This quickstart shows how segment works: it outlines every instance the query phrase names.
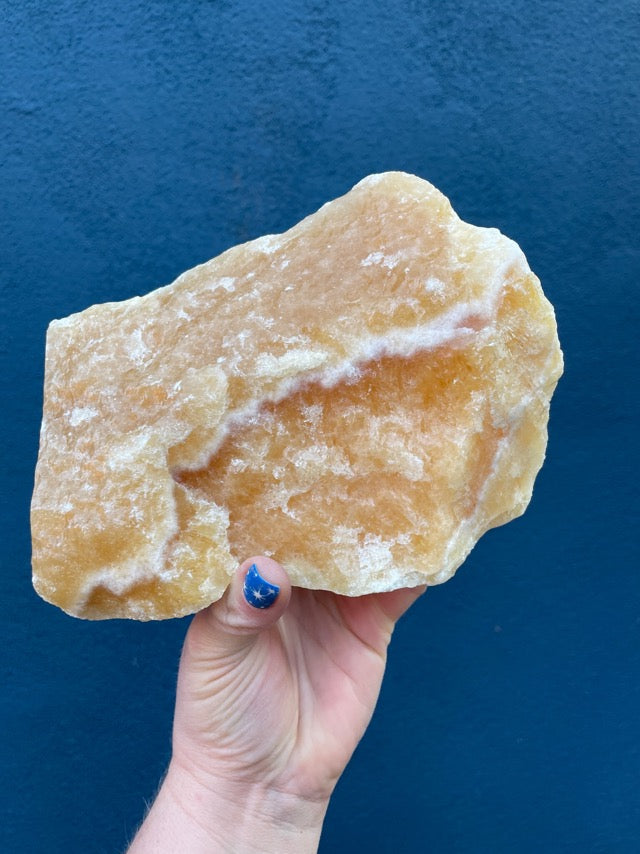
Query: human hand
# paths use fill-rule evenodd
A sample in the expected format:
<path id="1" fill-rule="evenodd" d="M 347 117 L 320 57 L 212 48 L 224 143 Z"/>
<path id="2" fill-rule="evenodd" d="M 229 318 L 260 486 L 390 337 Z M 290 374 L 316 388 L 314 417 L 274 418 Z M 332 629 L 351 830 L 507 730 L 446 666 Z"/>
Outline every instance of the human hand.
<path id="1" fill-rule="evenodd" d="M 195 616 L 187 633 L 179 671 L 171 764 L 160 793 L 130 850 L 130 854 L 169 851 L 300 852 L 316 850 L 329 797 L 370 720 L 378 697 L 386 661 L 386 651 L 396 621 L 423 591 L 425 587 L 352 597 L 292 587 L 284 569 L 270 558 L 256 557 L 242 564 L 223 598 Z"/>

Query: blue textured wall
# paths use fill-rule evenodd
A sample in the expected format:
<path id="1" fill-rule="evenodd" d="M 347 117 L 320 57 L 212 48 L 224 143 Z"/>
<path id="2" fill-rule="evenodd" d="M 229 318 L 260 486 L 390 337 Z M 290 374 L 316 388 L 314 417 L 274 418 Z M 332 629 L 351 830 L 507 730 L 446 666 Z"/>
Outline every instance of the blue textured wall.
<path id="1" fill-rule="evenodd" d="M 38 440 L 45 331 L 48 321 L 98 302 L 142 294 L 238 241 L 286 228 L 372 171 L 403 169 L 426 177 L 448 194 L 459 213 L 473 223 L 497 226 L 521 243 L 556 309 L 568 367 L 554 400 L 548 454 L 530 509 L 522 519 L 488 534 L 453 581 L 428 593 L 397 630 L 379 709 L 331 804 L 321 850 L 453 854 L 511 854 L 515 852 L 638 852 L 640 844 L 640 601 L 637 482 L 639 217 L 638 110 L 640 18 L 637 0 L 502 0 L 349 2 L 113 0 L 109 2 L 0 2 L 3 83 L 0 88 L 0 277 L 2 306 L 3 538 L 0 848 L 3 852 L 113 852 L 124 848 L 167 760 L 177 655 L 187 622 L 90 624 L 74 620 L 37 599 L 30 586 L 28 510 Z"/>

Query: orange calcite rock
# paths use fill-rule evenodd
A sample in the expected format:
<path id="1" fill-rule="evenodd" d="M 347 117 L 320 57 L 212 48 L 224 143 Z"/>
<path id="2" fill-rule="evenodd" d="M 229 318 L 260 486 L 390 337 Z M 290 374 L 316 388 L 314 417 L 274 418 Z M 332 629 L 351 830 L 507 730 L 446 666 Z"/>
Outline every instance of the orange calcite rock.
<path id="1" fill-rule="evenodd" d="M 371 176 L 282 235 L 267 236 L 233 248 L 144 297 L 98 306 L 50 324 L 47 340 L 44 412 L 32 510 L 34 584 L 39 594 L 71 614 L 88 618 L 128 617 L 145 620 L 178 616 L 199 610 L 222 595 L 238 562 L 253 553 L 271 554 L 286 567 L 295 585 L 352 595 L 448 580 L 485 531 L 524 512 L 545 453 L 549 400 L 563 368 L 553 311 L 517 245 L 497 231 L 462 223 L 438 189 L 403 172 Z"/>

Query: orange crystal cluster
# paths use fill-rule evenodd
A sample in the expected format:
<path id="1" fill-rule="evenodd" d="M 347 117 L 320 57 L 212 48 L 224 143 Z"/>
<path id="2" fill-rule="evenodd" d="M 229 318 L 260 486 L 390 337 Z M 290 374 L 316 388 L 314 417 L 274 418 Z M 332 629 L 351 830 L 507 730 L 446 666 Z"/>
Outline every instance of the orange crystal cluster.
<path id="1" fill-rule="evenodd" d="M 221 597 L 238 562 L 251 554 L 270 554 L 286 567 L 295 585 L 352 595 L 448 580 L 484 532 L 524 512 L 545 453 L 549 402 L 563 366 L 553 310 L 518 246 L 495 229 L 477 228 L 458 219 L 446 197 L 426 181 L 401 172 L 372 175 L 282 235 L 269 235 L 231 249 L 144 297 L 97 306 L 50 324 L 47 339 L 44 411 L 32 509 L 33 579 L 38 593 L 71 614 L 92 619 L 123 617 L 145 620 L 179 616 L 198 610 Z"/>

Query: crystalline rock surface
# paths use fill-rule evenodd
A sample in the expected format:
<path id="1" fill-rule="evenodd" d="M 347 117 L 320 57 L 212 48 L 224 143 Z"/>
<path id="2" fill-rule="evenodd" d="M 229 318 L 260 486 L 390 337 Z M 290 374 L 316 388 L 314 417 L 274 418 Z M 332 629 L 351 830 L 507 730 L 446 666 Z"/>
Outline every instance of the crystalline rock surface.
<path id="1" fill-rule="evenodd" d="M 546 449 L 549 402 L 563 367 L 553 310 L 518 246 L 495 229 L 475 227 L 459 220 L 446 197 L 424 180 L 402 173 L 374 174 L 282 235 L 269 235 L 231 249 L 146 296 L 96 306 L 50 324 L 47 336 L 44 410 L 32 508 L 33 578 L 37 593 L 73 615 L 93 619 L 116 617 L 159 619 L 192 613 L 221 597 L 238 562 L 252 554 L 270 554 L 286 567 L 295 585 L 352 595 L 448 580 L 484 532 L 524 512 Z"/>

